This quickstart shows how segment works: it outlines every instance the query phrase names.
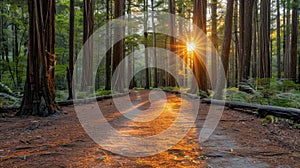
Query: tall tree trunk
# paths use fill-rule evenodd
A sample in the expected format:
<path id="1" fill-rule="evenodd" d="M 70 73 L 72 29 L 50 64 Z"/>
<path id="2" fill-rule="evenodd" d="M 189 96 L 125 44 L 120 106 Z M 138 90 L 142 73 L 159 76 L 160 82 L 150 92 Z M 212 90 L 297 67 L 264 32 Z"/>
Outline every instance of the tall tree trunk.
<path id="1" fill-rule="evenodd" d="M 259 48 L 260 46 L 259 55 L 260 60 L 259 63 L 259 78 L 270 78 L 271 73 L 270 68 L 270 53 L 269 48 L 270 50 L 269 44 L 270 40 L 269 27 L 269 20 L 270 4 L 270 0 L 263 0 L 265 1 L 261 1 L 260 16 L 260 22 L 261 20 L 260 29 L 260 38 L 259 42 L 260 42 Z"/>
<path id="2" fill-rule="evenodd" d="M 287 0 L 286 9 L 287 9 L 286 16 L 286 30 L 285 43 L 285 47 L 284 64 L 284 78 L 286 79 L 290 79 L 290 67 L 291 63 L 290 56 L 290 32 L 291 34 L 290 29 L 290 0 Z"/>
<path id="3" fill-rule="evenodd" d="M 145 89 L 149 89 L 150 87 L 149 70 L 148 66 L 149 68 L 149 60 L 148 49 L 147 51 L 148 47 L 148 27 L 147 29 L 148 25 L 147 23 L 148 21 L 148 5 L 147 0 L 144 0 L 144 31 L 145 45 L 144 43 L 145 49 L 145 67 L 146 65 L 145 74 L 145 79 L 146 77 L 145 82 L 146 82 L 145 85 Z"/>
<path id="4" fill-rule="evenodd" d="M 235 59 L 234 57 L 235 61 L 235 81 L 234 79 L 235 86 L 237 86 L 239 75 L 239 71 L 240 67 L 239 69 L 240 64 L 238 63 L 239 57 L 238 57 L 240 49 L 239 50 L 239 45 L 238 28 L 238 1 L 240 0 L 235 0 L 234 3 L 234 24 L 235 40 Z"/>
<path id="5" fill-rule="evenodd" d="M 252 20 L 253 8 L 254 0 L 245 0 L 244 3 L 244 24 L 243 28 L 244 28 L 243 34 L 244 32 L 243 39 L 244 39 L 243 46 L 243 55 L 240 55 L 243 57 L 242 68 L 242 79 L 249 79 L 250 75 L 250 67 L 251 53 L 252 35 Z"/>
<path id="6" fill-rule="evenodd" d="M 279 33 L 281 33 L 280 29 L 281 31 L 280 17 L 281 19 L 280 12 L 280 0 L 277 0 L 277 27 L 277 39 L 276 37 L 277 43 L 277 78 L 280 79 L 281 79 L 281 34 Z"/>
<path id="7" fill-rule="evenodd" d="M 200 56 L 195 55 L 193 58 L 194 58 L 193 63 L 193 70 L 199 89 L 205 92 L 208 92 L 207 75 L 207 70 L 205 62 Z M 193 21 L 196 26 L 197 26 L 205 33 L 207 32 L 206 27 L 206 22 L 207 4 L 207 0 L 195 0 L 194 3 L 194 10 Z M 190 92 L 195 92 L 195 87 L 194 83 L 192 83 L 192 87 Z M 195 52 L 194 52 L 195 54 L 197 53 Z"/>
<path id="8" fill-rule="evenodd" d="M 106 48 L 109 50 L 106 53 L 106 75 L 105 90 L 111 90 L 111 51 L 111 33 L 109 25 L 110 17 L 110 0 L 106 0 L 106 22 L 107 20 L 106 29 L 106 38 L 107 36 L 106 43 Z"/>
<path id="9" fill-rule="evenodd" d="M 175 32 L 176 34 L 175 25 L 175 0 L 169 0 L 169 12 L 171 15 L 169 17 L 169 25 L 170 31 L 171 37 L 170 35 L 170 40 L 169 45 L 170 43 L 170 49 L 169 64 L 169 69 L 173 69 L 171 70 L 175 72 L 176 70 L 176 59 L 172 56 L 176 51 L 176 43 Z M 168 86 L 176 86 L 175 78 L 170 74 L 169 73 L 168 82 Z"/>
<path id="10" fill-rule="evenodd" d="M 82 77 L 81 90 L 86 91 L 88 91 L 89 87 L 95 87 L 91 85 L 93 84 L 93 39 L 89 39 L 92 35 L 94 31 L 94 4 L 93 0 L 84 0 L 84 14 L 83 18 L 84 22 L 83 31 L 83 45 L 84 43 L 83 55 L 82 68 L 83 66 Z"/>
<path id="11" fill-rule="evenodd" d="M 30 23 L 29 28 L 29 53 L 27 63 L 27 70 L 26 81 L 24 91 L 24 95 L 21 108 L 17 115 L 35 115 L 46 116 L 54 113 L 58 110 L 58 106 L 55 101 L 55 88 L 54 81 L 55 59 L 55 0 L 42 1 L 36 0 L 29 0 L 28 4 Z"/>
<path id="12" fill-rule="evenodd" d="M 152 18 L 152 23 L 153 39 L 153 49 L 154 47 L 153 51 L 154 63 L 154 67 L 157 67 L 157 60 L 156 45 L 157 45 L 156 42 L 157 44 L 156 34 L 156 30 L 154 14 L 155 9 L 154 8 L 154 0 L 151 0 L 151 4 Z M 157 88 L 158 86 L 158 69 L 156 68 L 154 68 L 154 88 Z"/>
<path id="13" fill-rule="evenodd" d="M 114 29 L 114 37 L 113 56 L 113 73 L 116 78 L 115 81 L 114 86 L 116 86 L 116 91 L 121 92 L 125 91 L 124 90 L 124 74 L 125 76 L 124 69 L 125 69 L 124 65 L 120 65 L 120 71 L 118 71 L 118 74 L 114 74 L 117 68 L 123 59 L 124 57 L 124 47 L 123 40 L 121 40 L 117 41 L 119 38 L 120 40 L 124 33 L 124 27 L 121 25 L 117 25 Z M 118 1 L 114 1 L 114 9 L 115 7 L 114 13 L 114 17 L 117 18 L 121 17 L 124 13 L 125 0 L 120 0 Z"/>
<path id="14" fill-rule="evenodd" d="M 257 76 L 257 20 L 258 12 L 257 1 L 255 1 L 254 4 L 253 15 L 252 20 L 253 18 L 252 28 L 253 26 L 253 31 L 252 35 L 253 33 L 252 46 L 253 46 L 252 53 L 252 78 L 254 78 L 254 80 Z"/>
<path id="15" fill-rule="evenodd" d="M 224 70 L 224 73 L 220 72 L 218 78 L 218 84 L 217 91 L 215 95 L 215 98 L 220 99 L 222 98 L 222 90 L 225 86 L 225 78 L 228 71 L 230 48 L 232 36 L 232 24 L 233 12 L 233 8 L 234 0 L 228 0 L 227 3 L 226 15 L 225 20 L 225 24 L 224 37 L 222 46 L 222 50 L 221 57 Z M 219 70 L 221 70 L 220 68 Z"/>
<path id="16" fill-rule="evenodd" d="M 292 10 L 293 8 L 292 15 L 292 22 L 291 47 L 291 51 L 290 70 L 290 79 L 296 82 L 297 62 L 297 57 L 298 33 L 299 29 L 298 28 L 298 14 L 299 4 L 299 0 L 294 0 Z"/>
<path id="17" fill-rule="evenodd" d="M 72 83 L 73 81 L 74 63 L 74 21 L 75 13 L 74 4 L 74 0 L 70 0 L 70 16 L 69 39 L 69 61 L 68 76 L 68 89 L 69 95 L 68 100 L 73 99 Z"/>
<path id="18" fill-rule="evenodd" d="M 218 0 L 211 0 L 211 6 L 212 28 L 212 44 L 214 45 L 212 51 L 212 64 L 211 62 L 212 68 L 212 78 L 211 76 L 212 84 L 212 88 L 213 88 L 217 87 L 215 86 L 217 79 L 217 64 L 218 66 L 217 59 L 218 42 L 217 31 L 217 8 Z"/>
<path id="19" fill-rule="evenodd" d="M 240 62 L 239 71 L 239 81 L 241 81 L 244 79 L 243 75 L 244 69 L 243 65 L 244 59 L 244 0 L 239 0 L 239 44 L 240 42 L 239 47 L 239 64 Z"/>

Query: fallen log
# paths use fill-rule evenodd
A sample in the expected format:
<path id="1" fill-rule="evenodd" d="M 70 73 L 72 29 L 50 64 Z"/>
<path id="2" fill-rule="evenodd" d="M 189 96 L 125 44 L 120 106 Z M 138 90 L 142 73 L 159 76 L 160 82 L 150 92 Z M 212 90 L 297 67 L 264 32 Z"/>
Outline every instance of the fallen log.
<path id="1" fill-rule="evenodd" d="M 254 111 L 258 113 L 260 117 L 265 117 L 268 115 L 272 115 L 276 117 L 285 118 L 290 119 L 296 122 L 300 122 L 300 109 L 290 108 L 281 107 L 273 106 L 263 105 L 248 103 L 241 102 L 227 101 L 220 100 L 206 99 L 202 99 L 201 101 L 202 103 L 218 105 L 223 105 L 230 108 L 230 109 L 249 110 Z"/>
<path id="2" fill-rule="evenodd" d="M 258 116 L 263 118 L 268 115 L 272 115 L 276 117 L 284 118 L 292 120 L 297 123 L 300 123 L 300 109 L 281 107 L 276 106 L 262 105 L 249 103 L 230 101 L 219 100 L 213 99 L 201 99 L 201 103 L 211 104 L 216 105 L 225 106 L 231 109 L 242 110 L 247 110 L 251 111 L 255 114 L 256 114 L 260 115 Z M 184 93 L 180 93 L 179 91 L 175 91 L 163 90 L 166 92 L 174 94 L 181 94 L 186 95 L 192 98 L 198 97 L 200 100 L 200 97 L 195 95 Z"/>

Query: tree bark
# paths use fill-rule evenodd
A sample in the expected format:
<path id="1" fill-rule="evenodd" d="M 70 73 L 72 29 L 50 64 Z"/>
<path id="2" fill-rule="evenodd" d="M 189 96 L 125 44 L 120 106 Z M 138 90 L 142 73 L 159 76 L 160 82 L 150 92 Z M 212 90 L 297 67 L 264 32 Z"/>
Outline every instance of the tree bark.
<path id="1" fill-rule="evenodd" d="M 277 10 L 276 8 L 277 12 L 277 39 L 276 37 L 277 43 L 277 78 L 280 79 L 281 79 L 281 34 L 279 33 L 281 33 L 280 29 L 281 31 L 280 17 L 281 19 L 280 12 L 280 0 L 277 0 Z"/>
<path id="2" fill-rule="evenodd" d="M 212 76 L 211 78 L 212 82 L 211 82 L 213 90 L 216 86 L 217 76 L 217 64 L 218 66 L 217 57 L 218 44 L 217 27 L 217 8 L 218 0 L 212 0 L 211 3 L 212 27 L 212 42 L 213 46 L 212 51 L 212 61 L 211 65 L 212 71 Z"/>
<path id="3" fill-rule="evenodd" d="M 68 89 L 69 95 L 68 100 L 73 99 L 72 83 L 73 81 L 74 63 L 74 21 L 75 13 L 74 4 L 74 0 L 70 0 L 70 20 L 69 43 L 69 68 L 67 74 L 68 72 Z"/>
<path id="4" fill-rule="evenodd" d="M 265 1 L 261 1 L 261 5 L 260 12 L 261 12 L 260 17 L 261 24 L 260 25 L 260 37 L 259 41 L 260 43 L 259 48 L 260 46 L 259 55 L 260 59 L 259 64 L 259 78 L 269 78 L 271 77 L 270 62 L 270 53 L 269 48 L 270 50 L 269 44 L 270 40 L 269 27 L 269 20 L 270 4 L 270 0 L 263 0 Z"/>
<path id="5" fill-rule="evenodd" d="M 193 60 L 193 70 L 199 89 L 207 93 L 208 91 L 207 72 L 207 68 L 204 60 L 198 55 L 194 55 Z M 207 4 L 207 0 L 195 0 L 194 3 L 194 8 L 193 23 L 197 26 L 206 34 L 207 30 L 206 29 L 206 22 Z M 192 82 L 192 87 L 190 91 L 192 93 L 196 91 L 194 82 L 193 84 Z M 197 54 L 195 51 L 194 54 Z"/>
<path id="6" fill-rule="evenodd" d="M 285 46 L 284 63 L 284 78 L 289 80 L 290 78 L 290 67 L 291 63 L 290 56 L 290 32 L 291 34 L 290 29 L 290 0 L 287 0 L 286 9 L 287 10 L 286 15 L 286 30 L 285 34 L 286 32 L 285 39 Z"/>
<path id="7" fill-rule="evenodd" d="M 54 69 L 55 71 L 55 0 L 42 1 L 36 0 L 29 0 L 28 5 L 30 22 L 29 29 L 29 53 L 27 63 L 27 68 L 26 81 L 24 91 L 24 96 L 22 101 L 21 110 L 16 114 L 21 115 L 33 115 L 46 116 L 55 113 L 59 108 L 55 100 Z"/>
<path id="8" fill-rule="evenodd" d="M 106 48 L 109 50 L 106 53 L 106 77 L 105 90 L 111 90 L 111 51 L 111 33 L 109 25 L 110 17 L 110 0 L 106 0 L 106 22 L 107 20 L 106 29 L 106 38 L 107 36 L 106 43 Z"/>
<path id="9" fill-rule="evenodd" d="M 92 36 L 94 31 L 94 4 L 93 0 L 84 0 L 84 14 L 83 18 L 84 22 L 83 31 L 83 43 L 84 45 L 83 52 L 82 69 L 83 67 L 82 73 L 82 77 L 81 90 L 84 91 L 90 91 L 89 87 L 95 87 L 91 85 L 93 84 L 93 39 L 88 40 L 90 39 L 88 38 L 94 38 L 90 36 Z"/>
<path id="10" fill-rule="evenodd" d="M 250 75 L 251 50 L 252 40 L 252 18 L 253 10 L 254 0 L 245 0 L 244 3 L 244 24 L 243 28 L 244 28 L 243 34 L 244 32 L 243 39 L 244 39 L 243 46 L 243 55 L 240 55 L 243 57 L 242 68 L 242 79 L 249 79 Z"/>
<path id="11" fill-rule="evenodd" d="M 297 57 L 298 33 L 299 29 L 298 28 L 298 14 L 299 4 L 299 0 L 294 0 L 292 10 L 293 8 L 292 15 L 292 24 L 291 41 L 291 53 L 290 70 L 290 79 L 296 82 L 296 78 L 297 64 Z"/>
<path id="12" fill-rule="evenodd" d="M 224 70 L 224 73 L 220 72 L 218 74 L 218 82 L 217 91 L 214 97 L 218 99 L 221 99 L 222 97 L 222 90 L 225 86 L 225 78 L 228 71 L 228 67 L 229 63 L 228 62 L 229 60 L 230 48 L 232 36 L 232 26 L 233 12 L 233 8 L 234 0 L 228 0 L 227 3 L 226 15 L 225 20 L 225 26 L 223 43 L 222 48 L 221 58 Z M 219 70 L 221 70 L 220 67 Z"/>
<path id="13" fill-rule="evenodd" d="M 116 25 L 116 26 L 114 29 L 114 37 L 113 56 L 113 67 L 112 71 L 116 79 L 114 81 L 114 86 L 116 86 L 115 90 L 118 92 L 123 92 L 124 90 L 124 67 L 125 69 L 124 65 L 120 65 L 120 71 L 116 72 L 119 74 L 114 74 L 117 68 L 123 59 L 124 57 L 124 52 L 123 39 L 118 41 L 116 40 L 119 39 L 123 36 L 124 32 L 124 27 L 121 25 Z M 117 18 L 123 16 L 124 12 L 124 8 L 125 4 L 124 0 L 120 0 L 118 1 L 114 1 L 114 17 Z"/>

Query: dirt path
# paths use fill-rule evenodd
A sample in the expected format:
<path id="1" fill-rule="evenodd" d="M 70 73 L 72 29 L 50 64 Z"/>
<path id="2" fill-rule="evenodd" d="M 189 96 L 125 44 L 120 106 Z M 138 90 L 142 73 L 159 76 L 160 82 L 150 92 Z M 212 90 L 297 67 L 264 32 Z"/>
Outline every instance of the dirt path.
<path id="1" fill-rule="evenodd" d="M 127 157 L 110 152 L 104 149 L 96 143 L 86 134 L 81 125 L 72 106 L 64 107 L 65 113 L 46 118 L 30 117 L 22 119 L 11 115 L 4 115 L 0 120 L 0 167 L 105 167 L 113 168 L 118 167 L 144 167 L 214 167 L 300 167 L 300 134 L 299 130 L 290 128 L 288 124 L 283 123 L 262 125 L 259 119 L 254 116 L 239 112 L 227 110 L 224 113 L 218 127 L 211 138 L 207 141 L 201 144 L 198 143 L 198 134 L 201 129 L 204 119 L 210 106 L 202 104 L 200 108 L 199 113 L 195 125 L 192 120 L 193 128 L 186 135 L 178 144 L 168 150 L 152 156 L 136 158 L 132 157 Z M 149 101 L 148 91 L 133 91 L 130 95 L 132 103 L 139 109 L 148 111 L 139 115 L 132 109 L 125 112 L 132 118 L 140 119 L 147 118 L 151 119 L 154 114 L 159 116 L 152 121 L 146 122 L 134 122 L 123 116 L 116 108 L 111 99 L 97 102 L 106 119 L 114 128 L 126 136 L 147 137 L 153 136 L 161 133 L 172 125 L 178 116 L 178 111 L 180 107 L 188 104 L 189 102 L 185 100 L 181 103 L 182 99 L 172 94 L 167 94 L 167 103 L 164 111 L 157 113 L 159 105 L 151 107 Z M 139 148 L 127 149 L 126 145 L 118 147 L 122 151 L 139 151 Z M 82 105 L 83 112 L 93 111 L 90 105 Z M 115 147 L 114 138 L 111 144 L 105 147 Z M 150 148 L 157 147 L 158 144 L 153 143 Z M 190 122 L 181 122 L 181 126 Z M 172 139 L 172 134 L 168 138 Z"/>

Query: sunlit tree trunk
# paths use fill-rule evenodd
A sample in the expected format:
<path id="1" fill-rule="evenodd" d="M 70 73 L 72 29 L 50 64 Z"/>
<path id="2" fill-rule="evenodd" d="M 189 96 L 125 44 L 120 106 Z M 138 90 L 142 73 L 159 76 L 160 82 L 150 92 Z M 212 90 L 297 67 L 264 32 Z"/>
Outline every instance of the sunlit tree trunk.
<path id="1" fill-rule="evenodd" d="M 202 59 L 201 56 L 196 56 L 195 54 L 193 61 L 193 70 L 199 89 L 205 92 L 208 92 L 207 69 L 206 64 L 205 65 L 205 60 Z M 206 33 L 206 22 L 207 4 L 207 0 L 195 0 L 194 3 L 194 8 L 193 23 L 197 26 L 205 33 Z M 192 83 L 192 87 L 190 91 L 190 92 L 194 92 L 196 91 L 194 83 Z"/>
<path id="2" fill-rule="evenodd" d="M 225 20 L 225 24 L 224 37 L 223 41 L 222 48 L 221 58 L 224 70 L 224 73 L 220 72 L 218 76 L 218 78 L 217 91 L 215 95 L 215 98 L 220 99 L 222 98 L 222 90 L 225 86 L 225 78 L 228 71 L 230 48 L 232 36 L 232 24 L 233 12 L 233 8 L 234 0 L 228 0 L 227 3 L 226 15 Z M 219 68 L 219 72 L 223 70 Z"/>
<path id="3" fill-rule="evenodd" d="M 55 59 L 55 0 L 44 1 L 34 0 L 28 1 L 29 16 L 30 20 L 29 22 L 30 26 L 29 33 L 29 53 L 27 63 L 27 68 L 26 81 L 24 91 L 24 95 L 21 108 L 17 115 L 33 115 L 46 116 L 54 113 L 58 110 L 58 106 L 55 101 L 55 88 L 54 81 Z"/>

